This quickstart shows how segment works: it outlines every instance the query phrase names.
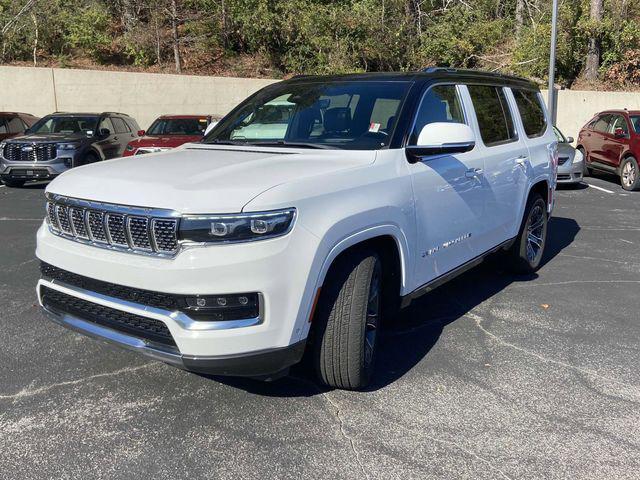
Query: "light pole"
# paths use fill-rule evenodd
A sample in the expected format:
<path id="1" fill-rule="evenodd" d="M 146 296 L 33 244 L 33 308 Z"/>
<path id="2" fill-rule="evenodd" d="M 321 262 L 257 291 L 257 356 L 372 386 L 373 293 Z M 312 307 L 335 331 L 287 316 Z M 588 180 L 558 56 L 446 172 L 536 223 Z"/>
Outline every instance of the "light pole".
<path id="1" fill-rule="evenodd" d="M 555 83 L 556 44 L 557 32 L 558 1 L 559 0 L 553 0 L 552 13 L 551 36 L 551 41 L 549 63 L 549 73 L 548 96 L 548 105 L 552 121 L 555 125 L 556 119 L 557 107 L 556 92 L 554 87 Z"/>

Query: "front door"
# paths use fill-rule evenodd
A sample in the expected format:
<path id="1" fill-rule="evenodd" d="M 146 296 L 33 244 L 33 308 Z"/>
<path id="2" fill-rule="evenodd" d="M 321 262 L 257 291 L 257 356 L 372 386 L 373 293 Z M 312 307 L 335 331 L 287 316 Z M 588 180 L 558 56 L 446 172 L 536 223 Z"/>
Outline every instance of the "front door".
<path id="1" fill-rule="evenodd" d="M 477 256 L 476 239 L 485 236 L 483 220 L 485 213 L 485 201 L 484 158 L 475 150 L 459 154 L 426 156 L 420 162 L 409 165 L 412 181 L 416 212 L 417 236 L 416 268 L 415 277 L 418 284 L 424 284 L 450 271 Z M 420 131 L 426 124 L 436 122 L 447 122 L 468 123 L 461 96 L 461 87 L 453 85 L 436 85 L 428 89 L 422 98 L 408 145 L 415 145 Z"/>
<path id="2" fill-rule="evenodd" d="M 120 147 L 117 138 L 114 125 L 109 117 L 105 117 L 100 121 L 98 129 L 99 139 L 96 143 L 103 153 L 105 159 L 117 158 Z M 105 129 L 109 131 L 109 135 L 102 135 L 102 133 Z"/>
<path id="3" fill-rule="evenodd" d="M 604 139 L 603 143 L 602 154 L 603 162 L 612 167 L 619 168 L 620 158 L 625 148 L 625 144 L 629 142 L 630 135 L 629 132 L 629 127 L 624 116 L 619 114 L 613 114 L 610 119 L 608 132 Z M 617 135 L 616 132 L 621 132 L 621 135 Z"/>

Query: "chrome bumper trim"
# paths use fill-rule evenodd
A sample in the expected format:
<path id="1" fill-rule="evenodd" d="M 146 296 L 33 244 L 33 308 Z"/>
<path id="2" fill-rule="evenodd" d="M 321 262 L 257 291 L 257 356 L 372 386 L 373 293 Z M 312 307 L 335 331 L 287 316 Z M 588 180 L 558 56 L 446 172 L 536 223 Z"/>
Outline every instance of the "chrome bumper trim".
<path id="1" fill-rule="evenodd" d="M 215 331 L 249 327 L 261 324 L 263 320 L 264 299 L 262 294 L 258 293 L 260 309 L 258 317 L 240 320 L 218 321 L 204 321 L 194 320 L 182 311 L 170 311 L 108 296 L 69 285 L 56 280 L 39 279 L 37 286 L 37 292 L 40 305 L 42 305 L 40 294 L 40 286 L 43 285 L 69 295 L 107 307 L 162 321 L 170 328 L 171 320 L 185 330 L 192 331 Z"/>

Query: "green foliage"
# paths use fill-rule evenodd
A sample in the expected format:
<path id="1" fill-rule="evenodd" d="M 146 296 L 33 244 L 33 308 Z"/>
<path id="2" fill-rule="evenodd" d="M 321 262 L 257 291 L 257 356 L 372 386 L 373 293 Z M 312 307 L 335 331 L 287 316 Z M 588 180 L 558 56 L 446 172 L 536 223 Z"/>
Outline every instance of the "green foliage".
<path id="1" fill-rule="evenodd" d="M 37 55 L 43 59 L 59 59 L 71 64 L 78 58 L 104 64 L 129 65 L 142 68 L 158 65 L 170 68 L 174 59 L 174 24 L 178 33 L 177 46 L 185 71 L 204 72 L 232 71 L 253 60 L 255 68 L 271 76 L 304 73 L 330 73 L 419 69 L 428 65 L 480 68 L 518 74 L 546 81 L 550 38 L 550 2 L 526 0 L 522 25 L 516 25 L 516 0 L 286 0 L 176 0 L 176 15 L 172 10 L 171 0 L 37 0 L 34 7 L 16 21 L 14 17 L 28 0 L 0 0 L 0 29 L 13 22 L 0 39 L 0 62 L 30 61 L 33 56 L 35 21 L 39 28 Z M 588 39 L 595 35 L 602 47 L 602 75 L 624 62 L 629 52 L 640 50 L 640 3 L 626 0 L 606 0 L 603 22 L 593 22 L 589 17 L 590 0 L 561 0 L 557 57 L 557 81 L 570 85 L 580 74 L 586 58 Z"/>

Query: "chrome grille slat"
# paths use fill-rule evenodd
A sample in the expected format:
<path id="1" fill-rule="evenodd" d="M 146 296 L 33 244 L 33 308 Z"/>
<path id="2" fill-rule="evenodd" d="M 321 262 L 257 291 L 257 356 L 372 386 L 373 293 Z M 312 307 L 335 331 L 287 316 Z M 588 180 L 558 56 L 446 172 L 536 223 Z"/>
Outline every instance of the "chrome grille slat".
<path id="1" fill-rule="evenodd" d="M 57 147 L 56 143 L 7 143 L 4 148 L 4 158 L 9 161 L 22 162 L 40 162 L 47 161 L 57 158 Z"/>
<path id="2" fill-rule="evenodd" d="M 179 222 L 178 214 L 172 211 L 114 205 L 74 199 L 47 194 L 48 201 L 46 206 L 48 225 L 54 234 L 86 244 L 128 252 L 161 256 L 174 256 L 178 251 L 180 246 L 177 238 Z"/>

